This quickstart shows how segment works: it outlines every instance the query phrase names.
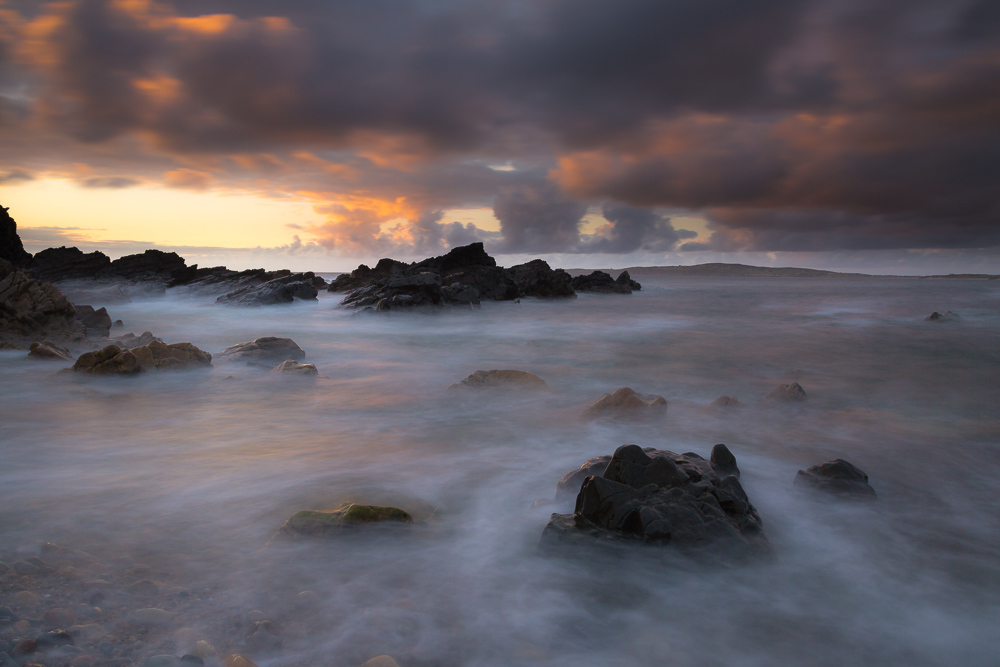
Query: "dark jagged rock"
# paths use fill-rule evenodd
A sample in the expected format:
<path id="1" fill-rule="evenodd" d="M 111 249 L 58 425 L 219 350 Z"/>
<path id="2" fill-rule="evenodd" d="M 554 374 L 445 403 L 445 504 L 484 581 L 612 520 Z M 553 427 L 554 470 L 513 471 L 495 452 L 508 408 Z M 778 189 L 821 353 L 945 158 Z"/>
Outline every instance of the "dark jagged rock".
<path id="1" fill-rule="evenodd" d="M 18 267 L 25 267 L 31 264 L 32 256 L 24 248 L 21 240 L 17 232 L 16 222 L 8 212 L 8 208 L 0 206 L 0 259 L 5 260 Z"/>
<path id="2" fill-rule="evenodd" d="M 740 484 L 735 458 L 725 445 L 716 445 L 708 462 L 695 453 L 680 454 L 625 444 L 614 452 L 602 474 L 585 476 L 578 494 L 574 514 L 553 514 L 543 533 L 543 542 L 550 544 L 579 544 L 607 542 L 634 542 L 667 546 L 687 552 L 705 552 L 727 556 L 760 554 L 768 550 L 759 515 Z M 592 459 L 583 465 L 596 472 L 605 463 L 600 459 Z M 573 484 L 581 471 L 574 471 L 559 483 Z"/>
<path id="3" fill-rule="evenodd" d="M 561 269 L 552 270 L 545 260 L 537 259 L 526 263 L 508 268 L 506 272 L 518 288 L 519 296 L 547 298 L 570 297 L 575 296 L 570 275 Z"/>
<path id="4" fill-rule="evenodd" d="M 111 262 L 106 273 L 111 277 L 134 281 L 168 281 L 174 272 L 185 269 L 185 260 L 176 253 L 172 252 L 165 252 L 154 249 L 148 249 L 143 253 L 124 256 Z"/>
<path id="5" fill-rule="evenodd" d="M 566 297 L 575 295 L 571 286 L 571 277 L 562 270 L 553 270 L 541 259 L 506 269 L 497 266 L 495 259 L 489 256 L 480 242 L 452 249 L 449 253 L 410 264 L 386 258 L 379 261 L 373 269 L 363 264 L 349 274 L 342 274 L 329 284 L 328 290 L 332 292 L 348 292 L 341 305 L 345 307 L 370 308 L 381 311 L 424 305 L 476 305 L 482 300 L 512 300 L 522 296 L 547 297 Z"/>
<path id="6" fill-rule="evenodd" d="M 69 350 L 49 340 L 45 340 L 41 342 L 36 341 L 32 343 L 29 348 L 29 358 L 44 360 L 75 361 L 74 360 Z"/>
<path id="7" fill-rule="evenodd" d="M 111 264 L 111 260 L 103 253 L 99 251 L 84 253 L 76 247 L 49 248 L 41 251 L 35 255 L 31 274 L 37 279 L 49 282 L 58 282 L 83 279 L 94 279 L 101 275 L 106 273 Z"/>
<path id="8" fill-rule="evenodd" d="M 151 332 L 147 331 L 137 336 L 130 332 L 114 338 L 113 343 L 124 349 L 130 349 L 145 346 L 155 341 L 163 343 L 162 339 L 155 337 Z"/>
<path id="9" fill-rule="evenodd" d="M 79 305 L 75 307 L 75 317 L 86 327 L 86 335 L 93 338 L 94 337 L 106 338 L 110 335 L 110 331 L 113 321 L 105 307 L 96 310 L 90 305 Z"/>
<path id="10" fill-rule="evenodd" d="M 285 275 L 259 284 L 241 288 L 219 297 L 216 302 L 220 304 L 246 306 L 261 306 L 292 302 L 296 299 L 309 300 L 315 300 L 319 291 L 312 285 L 315 276 L 312 272 Z"/>
<path id="11" fill-rule="evenodd" d="M 622 272 L 615 281 L 616 283 L 629 286 L 634 291 L 641 291 L 641 284 L 630 277 L 628 271 L 622 271 Z"/>
<path id="12" fill-rule="evenodd" d="M 937 322 L 954 321 L 962 319 L 959 315 L 951 311 L 942 314 L 936 311 L 924 319 L 927 321 L 933 321 Z"/>
<path id="13" fill-rule="evenodd" d="M 579 292 L 616 293 L 631 294 L 633 290 L 631 286 L 628 282 L 619 282 L 614 279 L 607 273 L 600 271 L 595 271 L 588 275 L 581 275 L 577 276 L 572 279 L 572 288 Z"/>
<path id="14" fill-rule="evenodd" d="M 5 260 L 0 260 L 0 338 L 7 340 L 48 338 L 54 340 L 67 342 L 81 340 L 85 337 L 86 327 L 76 319 L 74 306 L 59 289 L 48 283 L 34 279 Z"/>
<path id="15" fill-rule="evenodd" d="M 873 500 L 877 498 L 875 490 L 868 484 L 868 475 L 852 464 L 842 459 L 837 459 L 825 463 L 811 466 L 804 471 L 799 469 L 794 480 L 796 486 L 808 488 L 835 495 L 865 500 Z"/>
<path id="16" fill-rule="evenodd" d="M 592 476 L 602 477 L 611 459 L 612 455 L 603 455 L 586 460 L 579 468 L 568 473 L 557 483 L 556 501 L 575 499 L 579 493 L 585 478 Z"/>

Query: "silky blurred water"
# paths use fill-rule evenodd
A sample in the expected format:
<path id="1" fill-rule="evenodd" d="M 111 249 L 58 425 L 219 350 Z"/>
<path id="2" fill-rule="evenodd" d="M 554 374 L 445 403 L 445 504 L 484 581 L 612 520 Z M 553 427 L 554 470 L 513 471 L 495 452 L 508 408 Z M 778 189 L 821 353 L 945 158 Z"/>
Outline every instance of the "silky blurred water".
<path id="1" fill-rule="evenodd" d="M 57 373 L 61 365 L 27 361 L 21 351 L 0 351 L 0 540 L 11 549 L 50 540 L 106 556 L 129 553 L 171 568 L 192 585 L 217 584 L 219 612 L 281 606 L 300 590 L 315 590 L 323 601 L 306 639 L 260 664 L 354 665 L 383 652 L 405 665 L 986 665 L 1000 656 L 1000 381 L 1000 285 L 996 281 L 728 279 L 644 280 L 643 291 L 630 295 L 584 295 L 571 300 L 484 304 L 481 309 L 355 317 L 336 307 L 341 295 L 321 293 L 319 303 L 237 310 L 177 294 L 108 308 L 136 335 L 147 329 L 168 342 L 189 341 L 215 355 L 229 345 L 267 335 L 293 337 L 321 371 L 316 382 L 281 379 L 245 365 L 217 363 L 211 371 L 92 379 Z M 720 441 L 732 448 L 775 551 L 773 560 L 724 567 L 660 558 L 644 548 L 621 554 L 552 555 L 536 548 L 553 506 L 531 508 L 534 500 L 554 497 L 556 480 L 590 456 L 609 454 L 624 442 L 706 455 Z M 296 510 L 331 508 L 344 500 L 401 506 L 428 523 L 404 534 L 373 534 L 260 550 L 284 519 Z M 880 499 L 872 504 L 838 503 L 801 495 L 791 486 L 796 470 L 839 456 L 867 471 Z M 602 394 L 624 386 L 669 400 L 667 416 L 651 421 L 584 421 L 580 413 Z M 476 369 L 530 370 L 550 383 L 550 396 L 445 390 Z M 794 380 L 810 395 L 803 406 L 769 406 L 759 400 L 777 384 Z M 720 395 L 737 396 L 746 407 L 722 413 L 706 407 Z M 958 322 L 923 321 L 934 310 L 960 313 Z"/>

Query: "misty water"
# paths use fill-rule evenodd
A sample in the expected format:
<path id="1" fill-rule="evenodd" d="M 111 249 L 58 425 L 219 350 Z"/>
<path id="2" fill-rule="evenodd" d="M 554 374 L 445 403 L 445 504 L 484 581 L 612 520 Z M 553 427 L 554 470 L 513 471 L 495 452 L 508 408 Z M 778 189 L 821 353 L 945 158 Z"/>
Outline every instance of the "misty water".
<path id="1" fill-rule="evenodd" d="M 322 374 L 316 381 L 284 380 L 247 365 L 217 363 L 211 371 L 87 379 L 57 373 L 61 366 L 28 361 L 22 351 L 0 350 L 0 541 L 10 551 L 34 551 L 47 540 L 107 558 L 127 554 L 202 595 L 200 612 L 175 623 L 211 635 L 230 616 L 258 609 L 280 622 L 286 641 L 280 652 L 254 658 L 261 665 L 352 666 L 386 653 L 403 665 L 986 665 L 1000 656 L 1000 414 L 1000 281 L 646 279 L 636 294 L 483 304 L 480 309 L 356 317 L 336 307 L 342 295 L 321 293 L 319 302 L 255 309 L 225 308 L 180 293 L 108 308 L 133 333 L 150 330 L 168 342 L 190 341 L 215 355 L 228 345 L 268 335 L 293 337 Z M 763 520 L 774 557 L 747 564 L 706 563 L 668 556 L 655 548 L 550 553 L 537 547 L 550 513 L 573 511 L 569 506 L 532 507 L 534 500 L 552 498 L 559 478 L 591 456 L 610 454 L 623 443 L 708 455 L 715 443 L 726 443 L 738 459 L 743 485 Z M 261 548 L 293 511 L 334 507 L 346 500 L 402 507 L 424 522 L 405 531 L 381 531 Z M 798 468 L 843 457 L 867 472 L 880 498 L 874 503 L 841 502 L 802 493 L 791 484 Z M 585 421 L 580 413 L 604 393 L 625 386 L 666 397 L 670 408 L 659 420 Z M 475 369 L 531 370 L 549 382 L 551 395 L 446 391 Z M 795 379 L 810 396 L 802 406 L 769 406 L 759 400 L 776 385 Z M 745 408 L 721 412 L 706 407 L 720 395 L 738 396 Z M 303 589 L 317 592 L 322 606 L 304 612 L 294 604 Z M 934 310 L 958 312 L 960 322 L 923 321 Z"/>

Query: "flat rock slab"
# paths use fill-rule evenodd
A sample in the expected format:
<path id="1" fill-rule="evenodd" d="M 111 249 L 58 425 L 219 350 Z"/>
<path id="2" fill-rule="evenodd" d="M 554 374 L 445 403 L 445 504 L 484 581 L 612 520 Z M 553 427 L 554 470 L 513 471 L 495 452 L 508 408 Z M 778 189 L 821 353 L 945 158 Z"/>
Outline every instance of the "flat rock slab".
<path id="1" fill-rule="evenodd" d="M 870 486 L 868 475 L 852 464 L 842 459 L 835 460 L 812 466 L 804 470 L 798 470 L 794 482 L 795 486 L 807 488 L 837 496 L 863 500 L 877 500 L 876 491 Z"/>
<path id="2" fill-rule="evenodd" d="M 273 337 L 268 336 L 256 339 L 252 341 L 240 343 L 226 348 L 218 357 L 220 361 L 268 361 L 279 362 L 287 360 L 303 360 L 306 355 L 305 351 L 293 340 L 289 338 Z"/>
<path id="3" fill-rule="evenodd" d="M 473 388 L 502 387 L 522 389 L 533 391 L 550 391 L 548 384 L 541 378 L 529 372 L 517 370 L 477 370 L 458 383 L 454 383 L 447 388 L 451 390 Z"/>
<path id="4" fill-rule="evenodd" d="M 270 372 L 286 376 L 318 377 L 318 368 L 313 364 L 301 364 L 293 360 L 285 360 Z"/>
<path id="5" fill-rule="evenodd" d="M 291 537 L 318 536 L 336 535 L 344 531 L 375 524 L 413 524 L 413 519 L 410 514 L 398 508 L 345 503 L 335 509 L 322 511 L 310 510 L 296 512 L 279 528 L 279 533 Z"/>

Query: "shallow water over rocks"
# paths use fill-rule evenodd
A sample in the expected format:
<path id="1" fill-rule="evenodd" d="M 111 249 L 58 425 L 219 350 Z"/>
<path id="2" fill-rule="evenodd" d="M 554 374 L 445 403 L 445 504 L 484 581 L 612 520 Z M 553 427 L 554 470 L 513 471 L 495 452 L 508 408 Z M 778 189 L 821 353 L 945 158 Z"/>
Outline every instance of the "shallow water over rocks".
<path id="1" fill-rule="evenodd" d="M 168 609 L 171 618 L 131 653 L 135 662 L 182 646 L 156 644 L 187 627 L 221 651 L 243 651 L 259 665 L 358 665 L 383 653 L 406 665 L 987 665 L 1000 651 L 1000 480 L 1000 382 L 1000 286 L 995 281 L 643 279 L 643 290 L 629 295 L 582 294 L 575 300 L 484 302 L 481 309 L 356 316 L 335 306 L 343 295 L 320 292 L 318 301 L 251 310 L 214 307 L 209 299 L 172 295 L 108 308 L 132 332 L 150 331 L 168 343 L 189 342 L 210 353 L 267 335 L 292 338 L 322 373 L 313 382 L 290 382 L 253 365 L 231 363 L 199 371 L 102 378 L 58 374 L 59 365 L 31 363 L 23 350 L 0 350 L 0 561 L 28 563 L 45 541 L 88 552 L 104 564 L 127 555 L 150 571 L 86 577 L 108 583 L 95 607 Z M 551 512 L 572 512 L 572 502 L 532 504 L 555 495 L 557 480 L 586 460 L 626 444 L 703 453 L 724 442 L 738 459 L 742 484 L 760 514 L 774 557 L 758 563 L 708 565 L 646 546 L 622 552 L 552 555 L 537 547 Z M 397 507 L 414 516 L 413 530 L 375 531 L 261 548 L 295 511 L 333 508 L 345 502 Z M 867 472 L 878 501 L 840 504 L 804 493 L 792 484 L 797 470 L 841 457 Z M 581 413 L 604 394 L 624 386 L 666 398 L 670 409 L 657 418 L 588 420 Z M 542 377 L 552 392 L 447 392 L 447 387 L 477 370 L 520 369 Z M 225 629 L 257 609 L 280 629 L 282 644 L 251 655 L 243 627 Z M 30 588 L 41 600 L 31 613 L 42 616 L 47 591 L 63 585 L 59 575 L 18 575 L 0 574 L 4 600 Z M 807 392 L 802 402 L 763 401 L 777 385 L 796 382 Z M 156 580 L 160 597 L 130 600 L 127 578 Z M 66 604 L 81 605 L 96 587 L 65 579 Z M 739 397 L 738 410 L 709 408 L 720 395 Z M 934 310 L 962 315 L 944 324 L 923 320 Z"/>

